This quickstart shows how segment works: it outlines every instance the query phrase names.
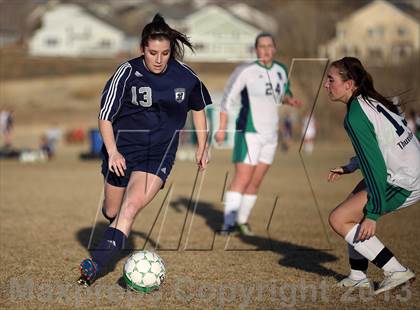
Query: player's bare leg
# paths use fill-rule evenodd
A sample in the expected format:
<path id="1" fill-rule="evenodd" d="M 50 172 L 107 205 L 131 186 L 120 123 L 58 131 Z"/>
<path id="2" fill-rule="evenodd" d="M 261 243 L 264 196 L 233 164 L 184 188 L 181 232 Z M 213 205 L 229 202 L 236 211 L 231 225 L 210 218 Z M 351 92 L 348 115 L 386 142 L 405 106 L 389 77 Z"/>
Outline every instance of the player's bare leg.
<path id="1" fill-rule="evenodd" d="M 362 191 L 350 196 L 338 206 L 331 212 L 329 218 L 329 222 L 334 231 L 344 238 L 353 226 L 361 222 L 364 216 L 363 209 L 367 202 L 367 194 L 366 190 L 362 190 Z"/>
<path id="2" fill-rule="evenodd" d="M 162 180 L 157 176 L 152 174 L 139 171 L 133 171 L 130 177 L 130 180 L 127 186 L 125 194 L 118 217 L 113 222 L 110 226 L 118 229 L 128 236 L 131 230 L 131 227 L 138 212 L 148 204 L 155 196 L 159 191 L 162 185 Z"/>
<path id="3" fill-rule="evenodd" d="M 124 246 L 124 242 L 130 233 L 132 224 L 138 212 L 150 202 L 161 188 L 162 184 L 162 180 L 155 175 L 138 171 L 136 171 L 131 174 L 127 187 L 119 214 L 106 231 L 97 249 L 91 251 L 92 258 L 88 258 L 83 260 L 80 265 L 81 276 L 78 281 L 79 285 L 90 286 L 113 256 Z"/>
<path id="4" fill-rule="evenodd" d="M 256 166 L 251 165 L 243 163 L 238 163 L 236 164 L 235 165 L 235 174 L 229 189 L 229 191 L 243 193 L 246 189 L 251 180 Z"/>
<path id="5" fill-rule="evenodd" d="M 111 224 L 117 216 L 121 206 L 126 188 L 114 186 L 105 181 L 104 190 L 104 199 L 102 208 L 102 212 L 105 218 L 109 220 Z"/>
<path id="6" fill-rule="evenodd" d="M 360 224 L 364 218 L 363 210 L 368 200 L 366 190 L 362 190 L 347 199 L 331 212 L 329 219 L 331 227 L 349 243 L 355 250 L 384 271 L 385 277 L 379 286 L 379 289 L 374 292 L 377 294 L 392 289 L 414 279 L 415 275 L 411 270 L 405 267 L 400 263 L 389 249 L 382 244 L 382 243 L 375 235 L 365 240 L 359 240 L 359 234 Z"/>
<path id="7" fill-rule="evenodd" d="M 259 162 L 255 168 L 252 175 L 251 179 L 246 188 L 244 192 L 244 194 L 257 194 L 260 187 L 265 176 L 269 169 L 271 165 L 265 163 Z"/>

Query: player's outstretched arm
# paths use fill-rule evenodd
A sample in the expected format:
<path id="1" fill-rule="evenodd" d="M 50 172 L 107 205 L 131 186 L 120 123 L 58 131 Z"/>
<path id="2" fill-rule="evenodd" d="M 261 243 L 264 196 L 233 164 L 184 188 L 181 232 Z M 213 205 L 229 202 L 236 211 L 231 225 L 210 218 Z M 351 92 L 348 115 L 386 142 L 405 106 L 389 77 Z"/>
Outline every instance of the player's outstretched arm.
<path id="1" fill-rule="evenodd" d="M 330 170 L 329 173 L 328 178 L 328 182 L 332 182 L 336 180 L 343 174 L 347 174 L 352 173 L 356 170 L 359 169 L 359 162 L 357 156 L 353 156 L 350 160 L 348 164 L 344 166 L 340 166 Z"/>

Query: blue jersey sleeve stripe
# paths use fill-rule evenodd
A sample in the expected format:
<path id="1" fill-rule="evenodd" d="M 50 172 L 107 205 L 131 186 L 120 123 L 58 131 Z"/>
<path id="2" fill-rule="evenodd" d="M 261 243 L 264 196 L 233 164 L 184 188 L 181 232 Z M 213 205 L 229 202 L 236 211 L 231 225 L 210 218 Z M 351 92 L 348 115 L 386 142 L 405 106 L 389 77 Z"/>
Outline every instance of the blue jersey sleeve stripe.
<path id="1" fill-rule="evenodd" d="M 127 62 L 121 69 L 122 69 L 119 73 L 115 80 L 112 81 L 111 85 L 111 89 L 108 94 L 105 105 L 107 105 L 107 107 L 105 111 L 104 110 L 104 115 L 105 119 L 109 119 L 109 115 L 111 111 L 114 104 L 116 95 L 120 87 L 120 81 L 125 72 L 130 66 Z M 123 92 L 123 89 L 121 89 L 121 92 Z"/>
<path id="2" fill-rule="evenodd" d="M 116 86 L 118 83 L 118 81 L 121 77 L 122 73 L 126 67 L 126 63 L 125 65 L 120 66 L 111 81 L 107 94 L 105 98 L 105 102 L 101 110 L 100 117 L 100 119 L 107 119 L 106 115 L 111 108 L 111 99 L 113 96 L 113 94 L 116 90 Z"/>
<path id="3" fill-rule="evenodd" d="M 130 67 L 129 65 L 129 71 L 126 78 L 125 77 L 124 84 L 121 89 L 121 93 L 119 99 L 118 98 L 119 105 L 118 103 L 118 108 L 115 109 L 115 112 L 110 118 L 112 121 L 114 117 L 118 113 L 122 105 L 122 98 L 124 95 L 124 90 L 126 86 L 127 81 L 130 76 L 132 69 L 131 65 Z M 107 113 L 109 114 L 109 113 L 111 110 Z M 125 73 L 124 71 L 123 76 Z M 108 118 L 108 115 L 107 116 Z"/>
<path id="4" fill-rule="evenodd" d="M 125 65 L 123 65 L 118 68 L 111 81 L 112 82 L 108 84 L 108 89 L 104 90 L 104 94 L 106 94 L 105 99 L 105 101 L 101 109 L 100 114 L 100 119 L 106 119 L 105 116 L 106 112 L 108 108 L 108 102 L 112 92 L 113 86 L 118 78 L 118 76 L 123 69 Z"/>
<path id="5" fill-rule="evenodd" d="M 104 95 L 105 97 L 108 91 L 108 89 L 105 89 L 102 93 L 100 100 L 100 102 L 103 102 Z"/>
<path id="6" fill-rule="evenodd" d="M 121 77 L 123 76 L 125 72 L 130 66 L 128 63 L 123 64 L 125 65 L 120 66 L 120 67 L 115 74 L 112 80 L 107 94 L 105 98 L 105 102 L 101 110 L 100 115 L 100 119 L 108 120 L 109 115 L 115 100 L 116 94 L 117 93 Z"/>

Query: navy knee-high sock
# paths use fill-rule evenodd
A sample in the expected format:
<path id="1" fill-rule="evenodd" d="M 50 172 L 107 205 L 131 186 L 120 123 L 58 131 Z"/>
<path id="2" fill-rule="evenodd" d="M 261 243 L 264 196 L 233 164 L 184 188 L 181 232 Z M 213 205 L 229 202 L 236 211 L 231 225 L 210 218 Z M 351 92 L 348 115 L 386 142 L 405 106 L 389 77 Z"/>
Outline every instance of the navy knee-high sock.
<path id="1" fill-rule="evenodd" d="M 91 256 L 94 262 L 97 262 L 99 270 L 103 269 L 106 265 L 116 253 L 124 247 L 124 244 L 127 237 L 125 236 L 123 232 L 115 228 L 108 227 L 103 236 L 98 246 L 93 250 L 91 250 Z"/>

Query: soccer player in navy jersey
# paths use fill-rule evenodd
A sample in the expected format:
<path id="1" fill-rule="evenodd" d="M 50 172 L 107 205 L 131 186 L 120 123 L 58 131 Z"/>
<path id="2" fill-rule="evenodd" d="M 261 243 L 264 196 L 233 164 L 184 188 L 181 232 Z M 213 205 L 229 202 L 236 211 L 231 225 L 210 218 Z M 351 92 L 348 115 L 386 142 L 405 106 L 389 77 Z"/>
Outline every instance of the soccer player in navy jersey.
<path id="1" fill-rule="evenodd" d="M 102 213 L 111 222 L 98 247 L 91 251 L 91 258 L 84 259 L 80 264 L 81 276 L 78 283 L 88 287 L 104 269 L 110 260 L 123 246 L 138 212 L 149 203 L 163 186 L 174 162 L 178 144 L 178 133 L 184 126 L 188 111 L 192 110 L 198 143 L 196 158 L 198 166 L 203 170 L 207 164 L 207 127 L 204 109 L 212 101 L 205 86 L 191 69 L 178 60 L 183 58 L 184 45 L 192 49 L 192 45 L 185 35 L 171 28 L 158 13 L 152 21 L 143 28 L 140 45 L 143 56 L 128 61 L 119 66 L 106 85 L 102 95 L 99 117 L 99 129 L 104 142 L 102 172 L 105 178 L 105 196 Z"/>

